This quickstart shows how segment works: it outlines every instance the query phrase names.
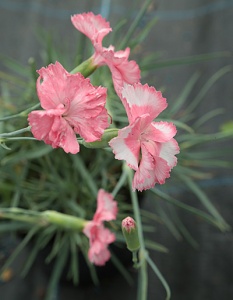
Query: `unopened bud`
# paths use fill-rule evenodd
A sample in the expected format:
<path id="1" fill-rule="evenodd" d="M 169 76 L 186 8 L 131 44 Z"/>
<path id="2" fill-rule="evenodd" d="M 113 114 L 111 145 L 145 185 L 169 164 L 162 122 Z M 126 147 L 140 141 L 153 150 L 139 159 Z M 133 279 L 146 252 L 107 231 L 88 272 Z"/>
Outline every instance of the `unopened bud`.
<path id="1" fill-rule="evenodd" d="M 127 247 L 129 250 L 133 252 L 138 250 L 140 247 L 140 245 L 136 223 L 133 218 L 129 217 L 126 217 L 126 218 L 122 220 L 122 231 L 126 241 Z"/>

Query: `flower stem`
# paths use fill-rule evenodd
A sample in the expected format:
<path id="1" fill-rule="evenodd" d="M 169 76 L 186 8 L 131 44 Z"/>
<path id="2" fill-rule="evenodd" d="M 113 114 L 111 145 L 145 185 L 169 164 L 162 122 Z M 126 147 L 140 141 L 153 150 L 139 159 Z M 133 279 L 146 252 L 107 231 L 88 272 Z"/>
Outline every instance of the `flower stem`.
<path id="1" fill-rule="evenodd" d="M 72 156 L 74 163 L 74 165 L 80 173 L 80 174 L 86 183 L 91 192 L 93 196 L 93 197 L 97 197 L 96 196 L 98 192 L 98 188 L 96 184 L 96 183 L 88 170 L 85 165 L 82 159 L 77 155 L 76 156 Z"/>
<path id="2" fill-rule="evenodd" d="M 101 138 L 101 140 L 93 142 L 85 142 L 85 140 L 81 140 L 78 142 L 87 148 L 95 149 L 100 148 L 104 148 L 109 147 L 109 144 L 108 144 L 111 139 L 117 136 L 119 129 L 115 128 L 110 128 L 105 130 Z"/>
<path id="3" fill-rule="evenodd" d="M 164 287 L 166 291 L 167 297 L 166 295 L 166 300 L 169 300 L 171 297 L 171 292 L 169 287 L 165 279 L 155 264 L 148 255 L 147 258 L 146 257 L 148 263 L 157 276 Z"/>
<path id="4" fill-rule="evenodd" d="M 12 132 L 6 133 L 4 133 L 0 134 L 0 138 L 5 138 L 14 136 L 20 134 L 27 132 L 30 132 L 31 126 L 28 126 L 28 127 L 17 130 Z"/>
<path id="5" fill-rule="evenodd" d="M 113 198 L 114 197 L 116 196 L 118 192 L 124 184 L 126 181 L 128 174 L 126 168 L 123 168 L 123 172 L 122 172 L 120 177 L 111 194 L 112 194 Z"/>
<path id="6" fill-rule="evenodd" d="M 42 215 L 45 219 L 47 221 L 51 224 L 55 225 L 63 229 L 65 229 L 77 231 L 82 231 L 85 225 L 88 221 L 84 220 L 84 219 L 62 213 L 55 211 L 47 210 L 42 213 Z"/>
<path id="7" fill-rule="evenodd" d="M 140 269 L 139 278 L 139 282 L 138 299 L 142 300 L 146 300 L 147 298 L 148 279 L 147 270 L 147 263 L 146 259 L 147 255 L 147 250 L 146 250 L 144 241 L 142 223 L 140 214 L 140 210 L 138 202 L 138 198 L 136 192 L 133 191 L 132 188 L 133 171 L 125 164 L 123 167 L 127 169 L 128 176 L 129 190 L 130 188 L 131 197 L 134 213 L 135 220 L 137 225 L 138 231 L 139 240 L 140 244 L 139 257 L 140 262 L 139 263 Z"/>
<path id="8" fill-rule="evenodd" d="M 85 225 L 88 221 L 84 219 L 58 212 L 49 210 L 42 212 L 37 212 L 29 210 L 19 208 L 15 207 L 9 208 L 0 208 L 0 219 L 2 218 L 20 221 L 26 223 L 30 223 L 36 225 L 38 225 L 42 227 L 50 225 L 55 225 L 55 226 L 64 230 L 82 231 Z"/>
<path id="9" fill-rule="evenodd" d="M 29 223 L 36 224 L 40 223 L 41 219 L 40 217 L 40 213 L 38 212 L 31 211 L 15 207 L 10 207 L 12 208 L 1 208 L 0 211 L 0 218 L 9 219 L 19 221 L 21 221 L 25 223 Z M 41 224 L 45 225 L 45 222 L 41 222 Z"/>
<path id="10" fill-rule="evenodd" d="M 0 118 L 0 122 L 19 117 L 27 117 L 28 113 L 40 107 L 40 103 L 37 103 L 37 104 L 19 113 L 13 115 L 7 116 Z"/>
<path id="11" fill-rule="evenodd" d="M 93 61 L 93 57 L 92 57 L 88 58 L 88 59 L 84 61 L 70 72 L 71 74 L 80 73 L 85 77 L 87 77 L 91 75 L 97 68 L 99 66 L 95 65 L 94 65 Z"/>

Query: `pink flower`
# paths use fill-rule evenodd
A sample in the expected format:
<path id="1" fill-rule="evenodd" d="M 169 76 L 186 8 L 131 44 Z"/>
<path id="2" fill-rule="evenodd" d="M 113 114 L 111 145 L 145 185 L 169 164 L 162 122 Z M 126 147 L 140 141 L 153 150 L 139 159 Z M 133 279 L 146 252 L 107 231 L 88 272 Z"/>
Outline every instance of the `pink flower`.
<path id="1" fill-rule="evenodd" d="M 91 41 L 94 47 L 95 51 L 93 58 L 93 64 L 99 66 L 106 65 L 110 68 L 112 75 L 114 87 L 119 96 L 124 83 L 132 84 L 140 81 L 140 71 L 139 67 L 135 61 L 130 61 L 128 60 L 130 52 L 130 48 L 127 48 L 123 51 L 115 51 L 115 49 L 111 44 L 108 48 L 102 47 L 102 41 L 105 36 L 112 30 L 109 23 L 100 15 L 95 15 L 91 12 L 87 13 L 77 14 L 71 17 L 71 20 L 75 28 L 87 36 Z"/>
<path id="2" fill-rule="evenodd" d="M 41 68 L 38 72 L 40 76 L 37 80 L 37 91 L 43 110 L 33 111 L 29 114 L 28 119 L 33 134 L 36 139 L 41 140 L 55 148 L 59 147 L 63 148 L 65 152 L 75 154 L 79 152 L 80 148 L 75 135 L 78 134 L 85 139 L 86 142 L 92 142 L 100 139 L 105 129 L 109 126 L 108 121 L 108 115 L 105 108 L 106 98 L 106 88 L 92 86 L 89 79 L 85 79 L 80 73 L 74 74 L 70 74 L 64 69 L 60 63 L 56 62 L 55 64 L 51 64 L 46 68 Z"/>
<path id="3" fill-rule="evenodd" d="M 94 215 L 93 220 L 88 222 L 85 226 L 83 231 L 85 235 L 89 238 L 90 247 L 88 253 L 89 260 L 93 263 L 100 266 L 105 264 L 109 260 L 110 256 L 110 252 L 108 249 L 109 244 L 115 241 L 115 235 L 109 229 L 104 227 L 104 221 L 110 221 L 116 219 L 117 211 L 117 203 L 113 199 L 112 195 L 106 192 L 101 188 L 98 193 L 97 200 L 97 209 Z"/>
<path id="4" fill-rule="evenodd" d="M 132 187 L 140 191 L 151 188 L 157 183 L 163 184 L 166 178 L 170 177 L 170 172 L 177 162 L 175 155 L 179 153 L 179 147 L 174 137 L 176 133 L 176 128 L 172 123 L 164 122 L 152 122 L 167 106 L 166 99 L 162 97 L 161 92 L 156 91 L 154 87 L 150 87 L 146 84 L 137 83 L 133 85 L 126 85 L 122 91 L 122 101 L 125 107 L 129 121 L 129 125 L 118 132 L 118 136 L 110 141 L 109 144 L 113 150 L 116 159 L 127 161 L 128 166 L 136 171 L 134 177 Z"/>

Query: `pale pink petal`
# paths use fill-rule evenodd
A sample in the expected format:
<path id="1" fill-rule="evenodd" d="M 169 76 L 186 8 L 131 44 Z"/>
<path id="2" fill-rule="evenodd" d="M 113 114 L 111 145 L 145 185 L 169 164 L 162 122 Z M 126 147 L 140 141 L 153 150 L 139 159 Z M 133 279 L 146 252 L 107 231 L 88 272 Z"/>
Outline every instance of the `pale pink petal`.
<path id="1" fill-rule="evenodd" d="M 142 155 L 139 167 L 137 171 L 135 172 L 132 184 L 133 191 L 134 190 L 136 189 L 140 191 L 147 189 L 148 189 L 154 186 L 156 181 L 156 178 L 154 170 L 154 159 L 152 155 L 148 152 L 146 148 L 142 146 Z"/>
<path id="2" fill-rule="evenodd" d="M 177 159 L 175 155 L 179 153 L 179 147 L 177 142 L 175 139 L 171 139 L 171 140 L 165 143 L 162 143 L 161 146 L 160 150 L 160 154 L 159 156 L 165 160 L 170 168 L 173 168 L 177 163 Z"/>
<path id="3" fill-rule="evenodd" d="M 156 160 L 155 165 L 153 170 L 150 169 L 146 169 L 145 157 L 144 159 L 143 157 L 142 163 L 141 163 L 139 168 L 136 172 L 134 176 L 132 186 L 134 191 L 136 189 L 140 191 L 148 189 L 153 188 L 156 183 L 163 184 L 165 183 L 165 179 L 170 177 L 170 168 L 167 164 L 166 161 L 161 158 L 157 157 Z M 144 176 L 147 175 L 147 177 Z"/>
<path id="4" fill-rule="evenodd" d="M 162 122 L 152 122 L 150 126 L 149 125 L 145 131 L 144 130 L 144 135 L 145 139 L 150 140 L 161 143 L 166 142 L 173 138 L 175 135 L 177 131 L 176 128 L 173 123 L 166 122 L 160 121 Z"/>
<path id="5" fill-rule="evenodd" d="M 119 96 L 121 95 L 121 91 L 125 83 L 126 84 L 131 84 L 139 82 L 140 78 L 140 70 L 138 64 L 134 61 L 129 61 L 128 59 L 130 52 L 130 48 L 126 48 L 124 51 L 120 51 L 114 52 L 114 47 L 110 46 L 107 51 L 105 51 L 102 55 L 105 57 L 106 63 L 110 69 L 111 70 L 114 87 L 116 91 Z M 111 49 L 112 51 L 108 50 Z"/>
<path id="6" fill-rule="evenodd" d="M 122 91 L 122 95 L 121 100 L 125 107 L 130 123 L 132 123 L 136 118 L 141 116 L 145 114 L 150 114 L 150 123 L 155 118 L 167 107 L 167 103 L 165 98 L 163 98 L 161 92 L 156 90 L 154 87 L 149 87 L 147 84 L 143 85 L 140 83 L 136 83 L 132 85 L 124 85 Z"/>
<path id="7" fill-rule="evenodd" d="M 138 138 L 140 133 L 137 127 L 141 124 L 138 122 L 133 126 L 135 127 L 129 126 L 128 126 L 118 131 L 118 137 L 112 139 L 109 143 L 109 144 L 112 149 L 116 159 L 121 160 L 125 160 L 130 167 L 136 170 L 137 170 L 140 151 L 140 142 Z"/>
<path id="8" fill-rule="evenodd" d="M 101 224 L 100 225 L 94 221 L 89 221 L 84 228 L 83 233 L 89 238 L 90 246 L 88 253 L 89 260 L 93 263 L 97 265 L 104 265 L 106 262 L 110 257 L 110 253 L 108 249 L 107 248 L 109 244 L 115 241 L 115 236 L 110 230 L 106 228 Z"/>
<path id="9" fill-rule="evenodd" d="M 92 41 L 93 45 L 97 44 L 101 44 L 102 46 L 102 42 L 103 38 L 113 29 L 110 26 L 109 22 L 108 22 L 100 15 L 95 15 L 91 12 L 87 13 L 72 15 L 71 20 L 75 28 L 81 32 L 85 35 Z"/>
<path id="10" fill-rule="evenodd" d="M 122 51 L 114 51 L 114 48 L 111 44 L 108 48 L 100 47 L 95 47 L 95 53 L 93 56 L 93 63 L 98 66 L 107 65 L 112 73 L 112 78 L 115 90 L 120 97 L 122 87 L 123 89 L 124 84 L 132 84 L 140 81 L 140 71 L 139 67 L 135 61 L 129 61 L 128 58 L 130 51 L 129 47 Z"/>
<path id="11" fill-rule="evenodd" d="M 164 184 L 165 183 L 165 179 L 170 177 L 170 172 L 171 168 L 168 166 L 167 161 L 162 158 L 158 157 L 156 159 L 154 173 L 155 171 L 156 181 L 156 182 L 160 184 Z"/>
<path id="12" fill-rule="evenodd" d="M 93 249 L 93 247 L 89 249 L 88 253 L 88 257 L 90 261 L 91 262 L 96 265 L 99 266 L 104 266 L 106 262 L 110 259 L 111 254 L 109 250 L 107 248 L 103 248 L 100 252 L 96 252 L 94 247 Z"/>
<path id="13" fill-rule="evenodd" d="M 117 215 L 118 210 L 117 207 L 117 203 L 118 202 L 114 201 L 113 196 L 102 189 L 100 189 L 98 193 L 97 200 L 97 209 L 94 216 L 93 220 L 96 222 L 108 221 L 115 220 Z"/>
<path id="14" fill-rule="evenodd" d="M 134 60 L 130 60 L 129 62 L 128 58 L 130 53 L 130 48 L 127 48 L 124 50 L 114 52 L 114 56 L 113 59 L 112 64 L 117 71 L 121 74 L 122 80 L 125 83 L 131 84 L 136 83 L 140 81 L 140 70 L 138 65 Z M 123 88 L 123 83 L 122 86 Z"/>
<path id="15" fill-rule="evenodd" d="M 142 159 L 141 159 L 139 167 L 134 176 L 132 186 L 134 190 L 136 189 L 140 191 L 152 188 L 156 183 L 163 184 L 165 183 L 165 179 L 170 177 L 170 172 L 171 168 L 168 164 L 166 160 L 160 157 L 153 157 L 143 143 L 141 150 L 142 150 Z"/>
<path id="16" fill-rule="evenodd" d="M 76 138 L 76 136 L 73 130 L 70 126 L 61 116 L 51 113 L 51 111 L 32 111 L 28 116 L 28 122 L 31 127 L 31 131 L 35 138 L 39 140 L 43 140 L 47 144 L 51 145 L 54 149 L 59 147 L 63 148 L 65 152 L 74 154 L 78 153 L 80 148 Z"/>
<path id="17" fill-rule="evenodd" d="M 161 143 L 154 142 L 153 140 L 143 140 L 141 144 L 144 148 L 145 147 L 152 157 L 159 157 L 160 155 Z"/>

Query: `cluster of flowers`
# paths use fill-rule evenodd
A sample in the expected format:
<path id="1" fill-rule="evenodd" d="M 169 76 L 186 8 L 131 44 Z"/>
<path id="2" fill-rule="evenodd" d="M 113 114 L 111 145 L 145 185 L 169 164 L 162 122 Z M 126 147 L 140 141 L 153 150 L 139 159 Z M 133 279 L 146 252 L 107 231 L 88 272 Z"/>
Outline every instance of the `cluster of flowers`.
<path id="1" fill-rule="evenodd" d="M 130 48 L 117 52 L 111 44 L 108 48 L 102 46 L 102 40 L 112 29 L 109 23 L 100 15 L 95 15 L 91 12 L 72 16 L 71 20 L 74 26 L 91 40 L 94 48 L 94 53 L 88 61 L 93 70 L 103 65 L 107 65 L 111 71 L 114 88 L 124 107 L 128 117 L 129 125 L 118 130 L 117 136 L 113 137 L 109 142 L 116 159 L 126 161 L 127 165 L 135 171 L 132 188 L 140 191 L 151 188 L 157 183 L 163 184 L 170 175 L 170 170 L 178 163 L 175 155 L 179 153 L 179 148 L 175 139 L 176 129 L 172 123 L 152 121 L 168 106 L 166 100 L 159 91 L 152 87 L 140 83 L 140 69 L 136 62 L 129 60 Z M 67 153 L 77 154 L 81 149 L 75 134 L 79 134 L 87 143 L 101 140 L 106 129 L 110 126 L 108 112 L 105 107 L 108 90 L 104 87 L 94 87 L 91 83 L 89 78 L 85 78 L 81 73 L 72 74 L 66 71 L 60 63 L 56 62 L 38 71 L 39 75 L 37 82 L 37 92 L 43 110 L 32 111 L 28 116 L 28 120 L 32 133 L 36 139 L 41 140 L 55 148 L 60 147 Z M 107 248 L 108 244 L 114 241 L 115 235 L 103 226 L 103 222 L 116 219 L 117 211 L 117 206 L 111 195 L 101 189 L 98 194 L 97 209 L 93 219 L 86 224 L 83 231 L 90 239 L 89 260 L 98 265 L 102 265 L 109 259 L 110 254 Z"/>

